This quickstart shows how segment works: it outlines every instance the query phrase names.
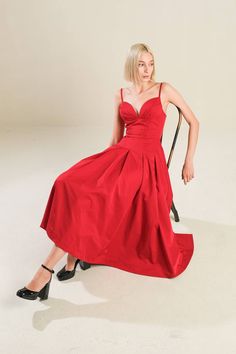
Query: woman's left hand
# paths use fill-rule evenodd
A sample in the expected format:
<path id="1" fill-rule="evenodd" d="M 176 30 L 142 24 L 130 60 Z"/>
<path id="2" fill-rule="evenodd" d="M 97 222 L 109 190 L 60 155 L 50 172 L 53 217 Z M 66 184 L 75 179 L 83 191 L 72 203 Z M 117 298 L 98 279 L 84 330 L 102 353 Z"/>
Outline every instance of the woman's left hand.
<path id="1" fill-rule="evenodd" d="M 193 163 L 191 162 L 185 162 L 182 169 L 182 179 L 184 180 L 185 186 L 193 177 L 194 179 L 194 170 Z"/>

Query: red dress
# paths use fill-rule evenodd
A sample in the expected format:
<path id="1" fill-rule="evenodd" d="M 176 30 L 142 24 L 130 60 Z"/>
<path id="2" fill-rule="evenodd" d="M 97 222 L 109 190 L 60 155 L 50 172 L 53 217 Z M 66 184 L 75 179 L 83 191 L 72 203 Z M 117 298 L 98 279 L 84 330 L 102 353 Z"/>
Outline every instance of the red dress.
<path id="1" fill-rule="evenodd" d="M 183 272 L 188 265 L 193 254 L 194 245 L 192 234 L 173 232 L 169 214 L 172 202 L 173 194 L 164 152 L 160 140 L 163 131 L 166 115 L 163 110 L 160 98 L 161 84 L 159 94 L 147 100 L 138 113 L 131 104 L 123 100 L 123 96 L 121 88 L 121 102 L 119 107 L 120 117 L 125 121 L 126 134 L 118 143 L 102 151 L 82 159 L 57 177 L 52 186 L 42 221 L 40 227 L 46 230 L 48 236 L 56 245 L 75 257 L 88 263 L 106 265 L 137 274 L 167 278 L 173 278 Z"/>

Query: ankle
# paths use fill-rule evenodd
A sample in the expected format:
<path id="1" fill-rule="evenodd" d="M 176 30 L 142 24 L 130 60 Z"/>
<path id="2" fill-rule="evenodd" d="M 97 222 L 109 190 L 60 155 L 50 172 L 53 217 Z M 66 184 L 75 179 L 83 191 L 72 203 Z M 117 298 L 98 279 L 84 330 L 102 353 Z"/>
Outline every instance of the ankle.
<path id="1" fill-rule="evenodd" d="M 51 278 L 52 274 L 52 273 L 48 271 L 48 270 L 41 266 L 40 266 L 37 272 L 36 273 L 34 278 L 37 279 L 42 278 L 40 279 L 49 280 Z"/>
<path id="2" fill-rule="evenodd" d="M 54 270 L 50 268 L 43 264 L 41 264 L 41 267 L 48 271 L 49 273 L 53 274 L 54 272 Z"/>
<path id="3" fill-rule="evenodd" d="M 67 259 L 67 261 L 71 263 L 75 262 L 77 258 L 73 256 L 70 254 L 68 254 Z"/>

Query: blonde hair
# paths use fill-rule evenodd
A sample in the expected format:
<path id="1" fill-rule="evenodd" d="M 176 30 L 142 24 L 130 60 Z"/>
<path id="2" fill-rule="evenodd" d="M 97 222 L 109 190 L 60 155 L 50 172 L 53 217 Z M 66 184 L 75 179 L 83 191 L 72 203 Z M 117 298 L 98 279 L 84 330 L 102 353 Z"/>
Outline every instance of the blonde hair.
<path id="1" fill-rule="evenodd" d="M 152 56 L 154 61 L 154 54 L 148 45 L 143 43 L 136 43 L 131 46 L 126 59 L 124 69 L 124 77 L 126 81 L 131 81 L 129 82 L 137 83 L 139 82 L 138 73 L 138 61 L 140 57 L 143 52 L 149 52 Z M 154 62 L 153 71 L 150 80 L 154 80 L 155 74 L 155 62 Z"/>

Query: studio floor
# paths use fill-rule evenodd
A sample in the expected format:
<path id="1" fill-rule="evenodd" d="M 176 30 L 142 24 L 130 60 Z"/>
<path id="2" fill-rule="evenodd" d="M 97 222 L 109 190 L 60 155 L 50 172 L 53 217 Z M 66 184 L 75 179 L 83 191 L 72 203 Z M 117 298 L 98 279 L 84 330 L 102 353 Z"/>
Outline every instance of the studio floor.
<path id="1" fill-rule="evenodd" d="M 14 294 L 30 280 L 38 267 L 46 257 L 53 244 L 44 231 L 39 226 L 51 186 L 57 175 L 84 157 L 105 149 L 104 136 L 110 133 L 101 127 L 89 129 L 82 127 L 65 126 L 57 127 L 36 126 L 32 127 L 2 127 L 0 136 L 1 172 L 1 211 L 0 215 L 1 239 L 1 316 L 0 333 L 1 353 L 8 354 L 44 353 L 71 354 L 83 353 L 116 354 L 200 354 L 236 354 L 236 284 L 235 280 L 236 260 L 235 254 L 236 244 L 236 229 L 233 217 L 235 210 L 233 204 L 235 200 L 234 171 L 228 169 L 233 151 L 228 145 L 231 132 L 223 142 L 219 131 L 212 132 L 202 129 L 201 142 L 197 151 L 195 170 L 196 178 L 185 187 L 179 176 L 181 164 L 177 162 L 179 155 L 183 157 L 181 150 L 176 152 L 170 171 L 176 206 L 180 215 L 180 222 L 176 224 L 171 213 L 170 216 L 174 231 L 184 231 L 194 233 L 194 254 L 188 267 L 182 274 L 175 278 L 169 279 L 137 275 L 108 266 L 93 266 L 84 272 L 78 267 L 74 279 L 59 283 L 54 273 L 52 281 L 48 301 L 29 301 L 21 299 Z M 55 273 L 65 264 L 65 257 L 55 266 Z"/>

